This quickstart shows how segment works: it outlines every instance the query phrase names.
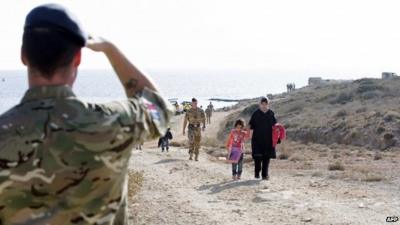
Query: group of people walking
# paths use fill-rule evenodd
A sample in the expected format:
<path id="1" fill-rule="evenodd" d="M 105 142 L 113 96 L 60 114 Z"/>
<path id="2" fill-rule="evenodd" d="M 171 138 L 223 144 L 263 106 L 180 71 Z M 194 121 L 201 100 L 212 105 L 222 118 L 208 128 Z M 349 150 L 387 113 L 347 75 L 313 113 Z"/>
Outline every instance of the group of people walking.
<path id="1" fill-rule="evenodd" d="M 243 165 L 244 145 L 247 140 L 251 139 L 252 157 L 254 161 L 254 177 L 257 179 L 269 180 L 269 167 L 270 159 L 276 158 L 276 153 L 275 148 L 285 137 L 285 131 L 282 125 L 278 124 L 273 111 L 269 107 L 269 99 L 263 96 L 260 100 L 259 107 L 252 115 L 247 126 L 245 126 L 245 122 L 240 119 L 236 121 L 233 128 L 230 132 L 226 142 L 226 146 L 228 153 L 227 162 L 232 163 L 232 176 L 234 180 L 239 180 L 241 177 Z M 198 160 L 201 137 L 201 132 L 205 130 L 206 126 L 205 114 L 202 109 L 197 107 L 197 99 L 193 98 L 192 101 L 192 108 L 186 114 L 184 118 L 183 129 L 184 136 L 186 132 L 186 128 L 188 128 L 189 150 L 189 160 L 192 160 L 194 154 L 196 162 Z"/>
<path id="2" fill-rule="evenodd" d="M 0 116 L 0 224 L 89 224 L 122 225 L 129 224 L 127 210 L 128 203 L 127 192 L 129 159 L 135 146 L 140 149 L 143 142 L 161 136 L 160 147 L 168 152 L 172 133 L 167 129 L 173 114 L 173 108 L 162 96 L 150 77 L 140 71 L 122 52 L 116 45 L 107 40 L 87 35 L 74 15 L 61 5 L 55 4 L 45 4 L 32 9 L 26 17 L 22 36 L 21 61 L 27 68 L 27 79 L 29 88 L 20 102 Z M 240 179 L 243 159 L 244 141 L 251 138 L 253 158 L 255 162 L 255 178 L 268 179 L 268 170 L 269 160 L 275 157 L 273 130 L 276 125 L 274 113 L 268 109 L 268 99 L 262 97 L 259 108 L 252 116 L 246 129 L 243 121 L 237 121 L 228 141 L 229 159 L 232 164 L 232 172 L 235 179 Z M 82 48 L 101 53 L 108 59 L 126 94 L 126 99 L 107 103 L 90 103 L 76 96 L 72 88 L 76 80 L 82 56 Z M 213 107 L 208 110 L 207 117 L 202 109 L 197 106 L 197 99 L 193 98 L 191 108 L 186 114 L 184 120 L 183 135 L 188 134 L 189 142 L 189 159 L 199 161 L 201 134 L 211 122 Z"/>

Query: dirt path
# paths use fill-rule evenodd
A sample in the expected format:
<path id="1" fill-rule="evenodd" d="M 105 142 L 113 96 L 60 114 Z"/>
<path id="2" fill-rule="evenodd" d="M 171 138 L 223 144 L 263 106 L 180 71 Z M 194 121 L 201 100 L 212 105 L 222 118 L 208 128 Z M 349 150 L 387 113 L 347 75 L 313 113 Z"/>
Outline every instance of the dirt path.
<path id="1" fill-rule="evenodd" d="M 400 216 L 400 188 L 397 182 L 390 181 L 371 183 L 356 181 L 349 181 L 329 178 L 329 175 L 314 176 L 319 173 L 334 173 L 325 169 L 303 170 L 296 169 L 297 164 L 288 160 L 273 160 L 270 173 L 271 179 L 267 181 L 254 180 L 253 175 L 253 164 L 247 162 L 244 166 L 243 179 L 239 181 L 231 181 L 230 164 L 226 164 L 201 151 L 199 162 L 189 161 L 187 151 L 184 147 L 180 148 L 171 148 L 168 153 L 162 153 L 156 147 L 156 143 L 147 143 L 143 151 L 135 151 L 130 164 L 132 169 L 136 171 L 143 171 L 144 177 L 143 187 L 130 206 L 130 215 L 133 225 L 152 225 L 169 224 L 173 225 L 212 224 L 243 225 L 290 224 L 386 224 L 386 216 Z M 179 115 L 171 127 L 175 136 L 174 141 L 186 141 L 181 133 L 183 117 Z M 202 137 L 214 137 L 219 127 L 219 123 L 212 123 Z M 214 113 L 214 121 L 221 121 L 228 114 L 225 112 Z M 393 160 L 388 162 L 391 168 L 399 168 Z M 320 162 L 325 159 L 320 159 L 314 162 Z"/>
<path id="2" fill-rule="evenodd" d="M 400 216 L 400 200 L 398 186 L 393 186 L 386 184 L 362 184 L 312 177 L 306 174 L 299 174 L 294 171 L 275 168 L 279 161 L 273 161 L 271 171 L 271 179 L 267 181 L 260 181 L 252 178 L 252 168 L 249 163 L 244 167 L 243 181 L 230 181 L 230 165 L 211 160 L 205 154 L 201 155 L 199 162 L 188 161 L 186 150 L 172 148 L 169 153 L 162 153 L 151 147 L 144 151 L 135 151 L 131 163 L 131 169 L 143 171 L 145 180 L 142 188 L 131 207 L 131 215 L 133 224 L 144 224 L 148 225 L 168 224 L 181 225 L 194 224 L 227 224 L 231 225 L 260 224 L 385 224 L 386 216 Z"/>

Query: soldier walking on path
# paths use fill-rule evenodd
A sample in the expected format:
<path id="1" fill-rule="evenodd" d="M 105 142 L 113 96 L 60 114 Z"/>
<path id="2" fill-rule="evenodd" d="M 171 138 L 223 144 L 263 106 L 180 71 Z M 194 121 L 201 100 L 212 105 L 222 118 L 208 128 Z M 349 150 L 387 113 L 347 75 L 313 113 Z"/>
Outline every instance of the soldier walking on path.
<path id="1" fill-rule="evenodd" d="M 172 114 L 172 106 L 161 97 L 152 81 L 131 63 L 114 44 L 102 39 L 88 38 L 76 20 L 64 7 L 54 4 L 37 6 L 26 17 L 22 42 L 21 57 L 23 64 L 27 66 L 29 87 L 21 101 L 14 107 L 0 116 L 0 224 L 27 224 L 31 225 L 54 224 L 64 225 L 75 224 L 128 225 L 127 204 L 127 182 L 128 163 L 131 156 L 132 148 L 143 140 L 157 137 L 165 132 Z M 104 53 L 124 87 L 127 98 L 123 100 L 100 104 L 86 102 L 76 96 L 72 90 L 81 60 L 81 50 L 85 45 L 91 50 Z"/>
<path id="2" fill-rule="evenodd" d="M 211 120 L 212 112 L 210 108 L 211 107 L 207 107 L 206 111 L 205 109 L 206 118 L 206 122 L 207 124 L 211 124 Z"/>
<path id="3" fill-rule="evenodd" d="M 208 105 L 206 110 L 207 124 L 211 124 L 211 119 L 214 108 L 214 105 L 213 107 L 212 103 L 211 101 L 209 105 Z"/>
<path id="4" fill-rule="evenodd" d="M 183 135 L 187 134 L 186 133 L 186 127 L 188 127 L 189 150 L 189 156 L 190 154 L 189 160 L 193 160 L 193 153 L 195 156 L 195 160 L 198 161 L 199 152 L 201 139 L 201 131 L 204 131 L 206 127 L 205 114 L 203 110 L 197 107 L 197 99 L 193 98 L 192 101 L 191 105 L 192 105 L 191 109 L 186 112 L 183 125 Z M 203 126 L 200 125 L 203 124 Z"/>

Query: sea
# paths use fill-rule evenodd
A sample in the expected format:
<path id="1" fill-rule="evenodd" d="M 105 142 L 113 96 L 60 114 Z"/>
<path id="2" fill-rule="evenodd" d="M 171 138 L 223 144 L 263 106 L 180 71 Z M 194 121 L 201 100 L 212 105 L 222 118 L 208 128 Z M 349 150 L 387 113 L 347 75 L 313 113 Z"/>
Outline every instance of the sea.
<path id="1" fill-rule="evenodd" d="M 145 73 L 150 76 L 159 88 L 164 97 L 173 101 L 190 101 L 192 97 L 196 97 L 199 101 L 199 105 L 205 108 L 211 101 L 216 108 L 220 108 L 237 104 L 236 100 L 243 99 L 260 97 L 269 94 L 276 94 L 286 91 L 286 83 L 295 83 L 297 88 L 307 85 L 307 76 L 297 76 L 293 74 L 273 74 L 263 71 L 223 71 L 177 70 L 149 70 Z M 113 70 L 81 70 L 75 83 L 73 89 L 76 95 L 86 101 L 101 103 L 125 98 L 123 88 Z M 0 72 L 0 114 L 19 103 L 24 94 L 28 88 L 28 84 L 26 71 L 20 70 L 5 70 Z M 209 99 L 217 99 L 212 101 Z"/>

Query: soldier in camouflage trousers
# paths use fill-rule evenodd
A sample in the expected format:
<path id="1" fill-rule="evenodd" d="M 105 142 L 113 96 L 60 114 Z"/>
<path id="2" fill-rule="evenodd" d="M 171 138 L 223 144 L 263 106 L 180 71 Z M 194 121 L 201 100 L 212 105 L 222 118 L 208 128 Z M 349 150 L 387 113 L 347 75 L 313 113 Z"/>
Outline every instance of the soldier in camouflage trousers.
<path id="1" fill-rule="evenodd" d="M 183 129 L 183 135 L 185 135 L 185 131 L 187 126 L 188 128 L 189 150 L 189 156 L 190 154 L 189 160 L 193 160 L 193 153 L 195 156 L 195 160 L 198 161 L 199 152 L 201 139 L 201 131 L 204 131 L 206 126 L 205 115 L 204 110 L 201 110 L 203 109 L 197 107 L 197 99 L 193 98 L 192 101 L 192 105 L 191 109 L 186 112 L 184 120 Z M 202 123 L 202 128 L 201 126 Z"/>
<path id="2" fill-rule="evenodd" d="M 73 16 L 60 5 L 48 4 L 33 9 L 26 17 L 22 47 L 22 61 L 28 68 L 29 89 L 19 104 L 0 116 L 0 224 L 15 225 L 23 224 L 36 225 L 84 225 L 88 224 L 105 225 L 128 225 L 126 212 L 127 200 L 127 171 L 132 148 L 141 141 L 157 137 L 165 132 L 172 114 L 172 107 L 162 98 L 149 78 L 142 73 L 111 43 L 102 39 L 88 39 Z M 72 90 L 81 57 L 81 50 L 85 45 L 91 50 L 104 53 L 108 58 L 125 89 L 127 96 L 126 100 L 100 104 L 86 102 L 76 97 Z"/>

